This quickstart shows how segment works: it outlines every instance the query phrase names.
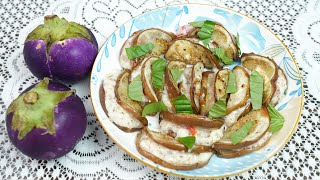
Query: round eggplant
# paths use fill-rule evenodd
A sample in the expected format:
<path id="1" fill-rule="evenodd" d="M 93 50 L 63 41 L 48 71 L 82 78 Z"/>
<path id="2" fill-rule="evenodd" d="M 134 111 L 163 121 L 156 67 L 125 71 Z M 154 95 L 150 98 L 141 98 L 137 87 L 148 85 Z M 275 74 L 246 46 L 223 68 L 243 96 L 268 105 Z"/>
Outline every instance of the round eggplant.
<path id="1" fill-rule="evenodd" d="M 46 160 L 59 158 L 72 150 L 84 134 L 87 124 L 87 119 L 84 105 L 80 98 L 75 93 L 75 91 L 62 84 L 50 80 L 46 78 L 45 79 L 27 89 L 11 103 L 6 112 L 6 125 L 9 138 L 14 145 L 24 154 L 32 158 Z"/>
<path id="2" fill-rule="evenodd" d="M 23 51 L 25 62 L 27 66 L 33 74 L 35 76 L 40 79 L 47 77 L 57 81 L 71 83 L 76 82 L 86 77 L 91 70 L 93 63 L 98 51 L 97 41 L 91 31 L 85 27 L 74 22 L 69 22 L 63 18 L 60 19 L 57 15 L 53 15 L 51 16 L 45 16 L 44 23 L 35 28 L 26 38 Z"/>

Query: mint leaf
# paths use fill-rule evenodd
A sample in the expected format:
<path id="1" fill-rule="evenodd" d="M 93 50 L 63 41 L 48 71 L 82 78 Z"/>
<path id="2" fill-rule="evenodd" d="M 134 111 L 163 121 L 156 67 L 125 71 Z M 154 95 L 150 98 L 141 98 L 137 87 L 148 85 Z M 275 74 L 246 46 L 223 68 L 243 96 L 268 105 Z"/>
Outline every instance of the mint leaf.
<path id="1" fill-rule="evenodd" d="M 205 21 L 204 22 L 199 32 L 197 33 L 200 39 L 202 40 L 211 38 L 213 32 L 215 27 L 215 23 L 213 21 L 207 20 Z"/>
<path id="2" fill-rule="evenodd" d="M 154 87 L 158 89 L 162 89 L 163 85 L 163 78 L 165 70 L 166 64 L 166 60 L 162 59 L 159 58 L 159 59 L 152 62 L 151 71 L 151 76 Z"/>
<path id="3" fill-rule="evenodd" d="M 218 118 L 222 117 L 226 115 L 227 104 L 226 103 L 226 96 L 221 97 L 218 101 L 215 102 L 215 103 L 212 107 L 209 112 L 209 117 L 212 118 Z"/>
<path id="4" fill-rule="evenodd" d="M 232 144 L 235 144 L 233 145 L 240 143 L 248 134 L 253 125 L 253 122 L 251 121 L 246 122 L 241 128 L 240 128 L 236 131 L 231 134 L 230 137 Z"/>
<path id="5" fill-rule="evenodd" d="M 240 44 L 240 38 L 239 40 L 240 36 L 239 38 L 239 33 L 237 33 L 236 40 L 236 45 L 238 49 L 238 53 L 239 55 L 243 54 L 241 53 Z"/>
<path id="6" fill-rule="evenodd" d="M 198 27 L 201 28 L 204 24 L 205 21 L 196 21 L 192 22 L 189 22 L 188 24 L 194 27 Z"/>
<path id="7" fill-rule="evenodd" d="M 213 54 L 221 61 L 225 64 L 228 65 L 232 64 L 233 63 L 233 59 L 232 59 L 228 57 L 227 56 L 225 50 L 226 49 L 220 48 L 216 48 L 212 50 Z"/>
<path id="8" fill-rule="evenodd" d="M 268 108 L 269 115 L 271 120 L 270 119 L 270 123 L 269 132 L 274 133 L 278 131 L 283 127 L 285 119 L 284 118 L 280 113 L 280 112 L 275 109 L 271 103 L 269 103 L 267 108 Z"/>
<path id="9" fill-rule="evenodd" d="M 184 137 L 179 137 L 178 140 L 185 146 L 189 149 L 191 149 L 193 146 L 196 140 L 196 137 L 194 136 L 188 136 Z"/>
<path id="10" fill-rule="evenodd" d="M 192 107 L 190 102 L 185 95 L 181 95 L 179 96 L 173 100 L 174 107 L 175 107 L 177 115 L 178 114 L 193 114 Z"/>
<path id="11" fill-rule="evenodd" d="M 237 92 L 236 76 L 235 73 L 234 74 L 231 70 L 229 73 L 228 83 L 227 86 L 226 93 L 233 93 Z"/>
<path id="12" fill-rule="evenodd" d="M 251 72 L 250 79 L 250 95 L 252 103 L 252 107 L 254 110 L 259 109 L 261 109 L 262 105 L 263 93 L 263 77 L 255 70 Z"/>
<path id="13" fill-rule="evenodd" d="M 142 116 L 144 117 L 148 114 L 150 114 L 158 112 L 166 111 L 167 109 L 167 108 L 163 102 L 161 101 L 157 102 L 151 103 L 145 106 L 142 112 Z"/>
<path id="14" fill-rule="evenodd" d="M 138 76 L 136 76 L 128 87 L 128 95 L 130 99 L 137 101 L 142 101 L 143 99 L 143 91 L 141 77 L 139 74 Z"/>
<path id="15" fill-rule="evenodd" d="M 172 80 L 173 78 L 174 82 L 177 82 L 181 75 L 182 75 L 183 71 L 184 70 L 172 69 L 171 68 L 170 72 L 172 76 Z"/>
<path id="16" fill-rule="evenodd" d="M 129 59 L 134 59 L 144 55 L 151 51 L 154 47 L 155 46 L 151 43 L 146 44 L 140 45 L 129 47 L 131 48 L 125 48 L 126 52 L 127 55 Z"/>

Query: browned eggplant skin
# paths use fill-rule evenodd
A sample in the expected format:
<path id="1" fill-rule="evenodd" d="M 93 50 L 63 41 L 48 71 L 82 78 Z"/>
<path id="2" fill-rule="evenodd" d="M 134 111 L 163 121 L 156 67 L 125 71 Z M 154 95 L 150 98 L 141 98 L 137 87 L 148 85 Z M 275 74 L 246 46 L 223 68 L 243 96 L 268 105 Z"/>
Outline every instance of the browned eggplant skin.
<path id="1" fill-rule="evenodd" d="M 197 64 L 193 66 L 192 71 L 192 83 L 190 87 L 190 98 L 192 109 L 194 114 L 199 114 L 200 112 L 200 104 L 199 102 L 199 107 L 197 107 L 195 100 L 195 98 L 199 99 L 200 102 L 201 88 L 200 91 L 197 95 L 196 86 L 195 87 L 196 82 L 194 82 L 196 77 L 195 78 L 196 74 L 196 67 L 195 67 L 198 63 Z M 200 81 L 198 82 L 200 85 L 200 89 L 201 87 L 202 75 L 202 71 L 201 73 L 201 79 L 197 79 Z M 203 69 L 202 70 L 203 72 Z"/>
<path id="2" fill-rule="evenodd" d="M 268 105 L 268 104 L 271 100 L 274 95 L 276 87 L 276 84 L 275 83 L 278 77 L 277 68 L 278 67 L 276 63 L 275 64 L 274 60 L 268 57 L 263 56 L 258 54 L 252 53 L 243 53 L 241 57 L 241 62 L 245 61 L 242 59 L 249 56 L 255 56 L 268 59 L 271 63 L 273 63 L 276 69 L 275 68 L 275 72 L 273 78 L 269 81 L 271 81 L 272 88 L 272 90 L 273 88 L 272 93 L 268 98 L 264 99 L 263 104 Z"/>
<path id="3" fill-rule="evenodd" d="M 238 149 L 242 148 L 246 146 L 248 146 L 255 143 L 263 137 L 267 132 L 269 128 L 266 128 L 266 130 L 259 136 L 254 140 L 250 141 L 241 142 L 237 144 L 229 144 L 218 141 L 219 142 L 214 143 L 214 149 L 218 150 L 219 149 Z M 264 106 L 262 107 L 263 113 L 264 116 L 268 116 L 269 118 L 269 114 L 267 108 Z M 269 125 L 268 127 L 270 126 L 270 122 Z M 269 120 L 270 121 L 270 117 Z"/>
<path id="4" fill-rule="evenodd" d="M 216 75 L 214 88 L 215 96 L 216 100 L 218 100 L 225 95 L 226 95 L 226 99 L 228 100 L 228 93 L 226 93 L 226 90 L 228 79 L 225 80 L 220 78 L 224 78 L 219 74 L 225 71 L 229 71 L 227 69 L 223 69 L 219 71 L 218 71 L 217 75 Z M 218 80 L 223 82 L 223 87 L 221 88 L 218 87 L 217 84 L 217 82 Z M 220 92 L 219 88 L 220 89 L 221 89 L 223 92 L 224 90 L 223 95 L 219 95 L 218 91 Z"/>
<path id="5" fill-rule="evenodd" d="M 149 88 L 146 77 L 145 72 L 146 64 L 151 58 L 155 58 L 153 57 L 148 58 L 145 62 L 144 60 L 144 63 L 142 64 L 141 73 L 141 78 L 143 90 L 144 93 L 148 98 L 151 102 L 157 102 L 158 100 L 158 96 L 160 96 L 160 95 L 159 91 L 156 91 L 156 89 L 153 84 L 154 83 L 150 83 L 151 87 L 151 89 Z M 153 94 L 152 91 L 154 91 L 154 92 L 156 96 L 156 98 Z"/>
<path id="6" fill-rule="evenodd" d="M 176 39 L 177 37 L 174 33 L 162 30 L 163 29 L 155 28 L 148 28 L 150 29 L 141 30 L 136 32 L 139 32 L 139 34 L 145 31 L 150 30 L 158 30 L 170 36 L 172 40 Z M 138 36 L 137 35 L 134 39 L 132 44 L 135 45 L 137 45 Z"/>
<path id="7" fill-rule="evenodd" d="M 210 161 L 208 161 L 204 163 L 198 163 L 186 166 L 175 165 L 167 162 L 166 161 L 159 158 L 155 156 L 148 152 L 141 149 L 140 146 L 141 137 L 143 132 L 140 132 L 137 136 L 136 141 L 136 145 L 138 152 L 147 158 L 156 163 L 160 165 L 171 169 L 180 170 L 188 170 L 202 167 L 206 165 Z"/>
<path id="8" fill-rule="evenodd" d="M 246 93 L 246 95 L 242 101 L 236 105 L 232 107 L 228 108 L 226 113 L 229 114 L 233 111 L 240 107 L 244 106 L 247 102 L 250 96 L 250 89 L 248 86 Z M 239 69 L 241 69 L 244 73 L 245 71 L 245 75 L 249 80 L 249 75 L 245 68 L 244 68 L 240 66 L 238 66 L 234 67 L 234 70 Z"/>
<path id="9" fill-rule="evenodd" d="M 271 136 L 269 139 L 264 142 L 264 143 L 257 147 L 249 149 L 239 150 L 230 150 L 216 149 L 216 152 L 219 157 L 226 158 L 233 158 L 237 157 L 242 156 L 251 152 L 256 151 L 262 148 L 267 145 L 271 138 Z"/>
<path id="10" fill-rule="evenodd" d="M 145 126 L 149 123 L 148 122 L 146 118 L 141 116 L 141 112 L 140 112 L 135 109 L 134 109 L 121 99 L 121 98 L 118 91 L 120 80 L 124 74 L 125 75 L 126 73 L 129 73 L 130 76 L 131 71 L 126 69 L 121 73 L 120 74 L 117 79 L 114 91 L 117 101 L 118 104 L 134 117 L 134 118 L 138 120 Z"/>
<path id="11" fill-rule="evenodd" d="M 200 105 L 200 114 L 206 116 L 207 116 L 209 111 L 211 107 L 214 103 L 215 101 L 215 97 L 214 86 L 216 75 L 213 73 L 215 72 L 207 71 L 202 73 L 204 74 L 203 75 L 201 85 Z M 212 75 L 214 76 L 211 83 L 212 83 L 212 85 L 211 86 L 207 86 L 210 84 L 209 81 L 210 81 L 209 76 Z M 211 90 L 212 92 L 210 93 L 213 93 L 213 99 L 207 99 L 210 92 Z"/>
<path id="12" fill-rule="evenodd" d="M 220 128 L 224 123 L 222 120 L 218 119 L 211 119 L 205 116 L 198 115 L 184 114 L 175 114 L 167 111 L 165 112 L 161 112 L 160 115 L 162 118 L 177 124 L 182 124 L 194 126 L 200 126 L 210 128 Z"/>
<path id="13" fill-rule="evenodd" d="M 205 66 L 206 67 L 210 68 L 217 67 L 218 69 L 222 69 L 222 67 L 219 63 L 218 59 L 213 55 L 212 54 L 210 50 L 199 44 L 194 43 L 189 40 L 188 40 L 180 38 L 179 39 L 175 39 L 170 45 L 165 55 L 165 58 L 170 61 L 182 61 L 188 64 L 195 64 L 198 62 L 203 62 Z M 193 60 L 186 59 L 181 53 L 176 50 L 177 46 L 181 46 L 177 44 L 180 43 L 187 43 L 187 44 L 190 49 L 189 55 L 195 57 L 191 59 Z M 186 48 L 183 48 L 183 52 L 186 53 L 188 52 Z M 178 54 L 176 55 L 172 55 L 171 51 L 172 51 Z M 208 59 L 209 61 L 204 62 L 204 59 Z M 175 50 L 170 50 L 170 48 L 172 48 Z"/>
<path id="14" fill-rule="evenodd" d="M 174 138 L 170 136 L 166 135 L 171 140 L 166 140 L 157 138 L 153 136 L 151 130 L 150 130 L 146 127 L 144 127 L 143 130 L 152 140 L 161 145 L 169 149 L 175 150 L 188 152 L 189 149 L 177 140 Z M 192 153 L 196 153 L 198 154 L 204 152 L 214 152 L 214 150 L 212 147 L 208 146 L 198 145 L 194 145 L 191 150 Z"/>

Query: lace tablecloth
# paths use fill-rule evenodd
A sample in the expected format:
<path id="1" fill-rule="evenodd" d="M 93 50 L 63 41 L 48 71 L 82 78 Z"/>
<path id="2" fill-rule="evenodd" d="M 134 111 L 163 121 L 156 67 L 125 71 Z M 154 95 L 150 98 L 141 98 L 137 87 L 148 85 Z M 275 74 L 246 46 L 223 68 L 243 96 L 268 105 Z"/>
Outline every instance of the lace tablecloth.
<path id="1" fill-rule="evenodd" d="M 124 22 L 137 15 L 152 9 L 170 4 L 185 3 L 191 1 L 153 0 L 83 0 L 79 1 L 63 0 L 52 1 L 48 0 L 1 0 L 0 5 L 0 104 L 0 179 L 67 179 L 71 178 L 80 179 L 179 179 L 156 171 L 136 161 L 114 144 L 103 131 L 95 117 L 90 101 L 89 86 L 89 78 L 71 86 L 76 89 L 86 106 L 88 121 L 88 125 L 85 135 L 73 151 L 61 158 L 50 161 L 34 160 L 23 155 L 11 144 L 6 133 L 5 120 L 5 112 L 9 104 L 24 89 L 37 81 L 27 69 L 22 56 L 23 43 L 28 33 L 37 25 L 43 21 L 43 15 L 56 14 L 70 20 L 81 23 L 92 30 L 101 46 L 109 35 Z M 307 1 L 303 0 L 242 1 L 238 0 L 216 1 L 202 0 L 201 3 L 214 4 L 225 6 L 257 19 L 278 35 L 289 48 L 298 62 L 303 79 L 305 95 L 305 102 L 302 117 L 298 127 L 292 138 L 282 150 L 271 159 L 260 166 L 249 171 L 230 178 L 232 179 L 268 179 L 272 178 L 279 179 L 295 178 L 300 179 L 320 179 L 319 163 L 320 153 L 320 66 L 320 0 Z"/>

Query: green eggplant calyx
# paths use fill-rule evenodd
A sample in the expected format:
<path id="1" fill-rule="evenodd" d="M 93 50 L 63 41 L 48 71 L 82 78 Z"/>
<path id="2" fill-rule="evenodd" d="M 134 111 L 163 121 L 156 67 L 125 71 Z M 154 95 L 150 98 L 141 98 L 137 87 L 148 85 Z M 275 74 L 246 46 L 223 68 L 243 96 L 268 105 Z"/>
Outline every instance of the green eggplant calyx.
<path id="1" fill-rule="evenodd" d="M 47 44 L 47 51 L 50 52 L 49 50 L 54 43 L 62 41 L 66 39 L 79 38 L 81 38 L 89 41 L 93 43 L 93 40 L 91 34 L 90 34 L 88 29 L 81 25 L 74 22 L 70 22 L 63 18 L 60 18 L 56 15 L 52 15 L 48 16 L 44 16 L 44 24 L 42 24 L 36 27 L 27 37 L 25 42 L 27 42 L 33 40 L 44 40 Z"/>
<path id="2" fill-rule="evenodd" d="M 45 78 L 27 92 L 22 94 L 11 103 L 7 111 L 7 116 L 9 113 L 13 113 L 11 127 L 14 131 L 18 130 L 18 139 L 20 140 L 24 138 L 33 128 L 38 128 L 47 130 L 44 134 L 50 133 L 48 134 L 55 135 L 55 122 L 54 118 L 55 108 L 57 104 L 64 100 L 68 97 L 74 94 L 74 90 L 64 91 L 54 91 L 48 90 L 49 78 Z"/>

